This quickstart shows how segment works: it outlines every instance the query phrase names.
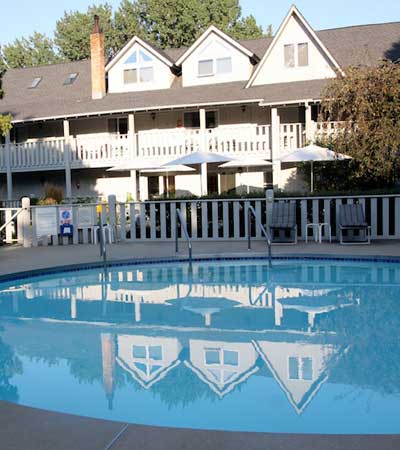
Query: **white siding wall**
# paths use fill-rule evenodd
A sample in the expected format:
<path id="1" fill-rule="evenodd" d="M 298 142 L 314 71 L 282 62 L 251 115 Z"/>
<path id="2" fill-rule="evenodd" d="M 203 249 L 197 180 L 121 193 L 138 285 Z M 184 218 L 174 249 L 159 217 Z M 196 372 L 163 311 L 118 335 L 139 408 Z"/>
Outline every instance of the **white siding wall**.
<path id="1" fill-rule="evenodd" d="M 286 27 L 276 42 L 267 60 L 265 61 L 252 85 L 258 85 L 297 81 L 318 79 L 331 78 L 335 77 L 335 73 L 330 63 L 317 44 L 304 27 L 295 16 L 291 16 Z M 305 67 L 299 67 L 287 68 L 284 64 L 284 45 L 289 44 L 307 43 L 308 43 L 309 59 L 309 65 Z"/>
<path id="2" fill-rule="evenodd" d="M 188 86 L 203 85 L 228 82 L 244 80 L 248 80 L 252 72 L 253 67 L 248 57 L 212 32 L 207 39 L 186 59 L 182 65 L 182 86 Z M 199 59 L 210 59 L 214 57 L 228 57 L 232 56 L 232 72 L 229 74 L 225 74 L 210 76 L 198 77 L 198 63 Z"/>
<path id="3" fill-rule="evenodd" d="M 120 59 L 108 72 L 108 89 L 110 93 L 118 93 L 138 91 L 143 91 L 161 89 L 166 89 L 170 87 L 174 79 L 174 76 L 168 66 L 153 55 L 151 55 L 153 59 L 152 63 L 154 68 L 154 82 L 144 83 L 124 84 L 124 62 L 128 59 L 130 54 L 134 51 L 141 49 L 148 54 L 150 53 L 145 50 L 137 43 L 136 43 L 129 52 Z M 147 66 L 152 64 L 146 63 Z"/>

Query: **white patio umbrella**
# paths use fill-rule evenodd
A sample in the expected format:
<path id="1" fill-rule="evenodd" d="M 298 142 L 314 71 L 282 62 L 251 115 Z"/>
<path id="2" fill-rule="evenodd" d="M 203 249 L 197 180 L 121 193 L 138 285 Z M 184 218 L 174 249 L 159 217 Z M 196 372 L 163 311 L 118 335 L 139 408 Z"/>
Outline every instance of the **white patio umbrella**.
<path id="1" fill-rule="evenodd" d="M 154 169 L 160 167 L 160 164 L 155 163 L 144 160 L 135 160 L 131 161 L 127 161 L 119 165 L 113 167 L 109 169 L 106 170 L 109 171 L 127 171 L 134 170 L 141 171 L 147 169 Z"/>
<path id="2" fill-rule="evenodd" d="M 144 160 L 135 160 L 131 161 L 128 161 L 122 164 L 112 167 L 106 171 L 137 171 L 143 173 L 160 172 L 158 173 L 166 172 L 167 174 L 171 172 L 177 173 L 178 172 L 182 172 L 195 171 L 192 168 L 181 165 L 175 165 L 167 167 L 162 166 L 162 165 Z M 136 192 L 136 177 L 134 177 L 134 189 Z M 169 192 L 168 179 L 167 179 L 167 196 Z"/>
<path id="3" fill-rule="evenodd" d="M 314 189 L 313 170 L 313 163 L 316 161 L 329 161 L 351 159 L 351 157 L 343 154 L 337 153 L 327 148 L 319 146 L 315 144 L 313 144 L 297 149 L 287 154 L 280 158 L 280 162 L 311 162 L 311 193 Z"/>
<path id="4" fill-rule="evenodd" d="M 265 167 L 273 165 L 270 161 L 266 161 L 258 157 L 252 156 L 242 156 L 244 157 L 237 158 L 231 161 L 224 163 L 218 167 L 223 168 L 235 168 L 246 167 L 246 171 L 248 174 L 249 167 Z M 247 182 L 247 193 L 249 193 L 249 185 Z"/>
<path id="5" fill-rule="evenodd" d="M 201 189 L 202 195 L 207 194 L 207 163 L 219 163 L 231 161 L 235 158 L 218 153 L 204 152 L 198 151 L 196 152 L 190 153 L 181 157 L 171 161 L 162 166 L 187 165 L 191 166 L 194 165 L 200 165 Z"/>

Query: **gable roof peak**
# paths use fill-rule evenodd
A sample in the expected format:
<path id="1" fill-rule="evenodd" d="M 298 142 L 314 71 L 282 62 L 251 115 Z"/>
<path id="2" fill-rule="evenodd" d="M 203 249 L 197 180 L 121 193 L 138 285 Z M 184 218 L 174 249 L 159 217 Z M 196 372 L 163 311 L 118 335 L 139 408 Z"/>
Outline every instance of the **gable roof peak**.
<path id="1" fill-rule="evenodd" d="M 271 43 L 268 48 L 263 57 L 250 78 L 247 84 L 246 83 L 246 88 L 251 87 L 254 81 L 257 77 L 261 70 L 265 62 L 268 58 L 272 51 L 275 46 L 276 42 L 279 40 L 289 21 L 293 16 L 297 16 L 297 17 L 300 22 L 320 48 L 335 68 L 337 70 L 341 73 L 344 74 L 342 69 L 336 60 L 330 52 L 322 42 L 318 36 L 315 31 L 304 17 L 296 6 L 297 5 L 292 4 L 287 14 L 282 22 L 273 38 Z"/>
<path id="2" fill-rule="evenodd" d="M 155 47 L 155 46 L 139 37 L 139 36 L 135 35 L 108 63 L 105 69 L 107 73 L 123 56 L 127 54 L 130 49 L 137 43 L 167 65 L 168 67 L 173 68 L 175 63 L 161 50 Z"/>
<path id="3" fill-rule="evenodd" d="M 213 24 L 212 23 L 179 58 L 176 62 L 177 67 L 178 66 L 182 65 L 183 62 L 213 33 L 220 37 L 228 43 L 243 53 L 250 58 L 254 58 L 256 55 L 236 40 L 232 38 Z"/>

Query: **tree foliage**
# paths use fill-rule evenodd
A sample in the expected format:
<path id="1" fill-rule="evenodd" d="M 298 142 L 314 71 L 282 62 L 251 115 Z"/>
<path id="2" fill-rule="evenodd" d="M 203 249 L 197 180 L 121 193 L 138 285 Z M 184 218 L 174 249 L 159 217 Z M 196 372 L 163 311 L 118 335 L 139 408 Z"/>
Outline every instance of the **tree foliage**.
<path id="1" fill-rule="evenodd" d="M 137 8 L 142 34 L 160 48 L 190 46 L 200 34 L 213 24 L 226 33 L 237 39 L 257 38 L 262 36 L 262 28 L 258 26 L 253 16 L 242 17 L 238 0 L 137 0 Z"/>
<path id="2" fill-rule="evenodd" d="M 2 49 L 1 54 L 2 64 L 0 61 L 0 65 L 11 68 L 22 68 L 31 67 L 55 63 L 59 62 L 60 58 L 55 49 L 53 41 L 42 33 L 35 32 L 27 38 L 16 39 L 12 43 L 5 45 Z"/>
<path id="3" fill-rule="evenodd" d="M 385 61 L 376 67 L 350 67 L 346 72 L 346 77 L 340 76 L 329 83 L 324 93 L 321 108 L 321 118 L 325 119 L 342 121 L 339 129 L 332 139 L 332 144 L 335 151 L 347 154 L 354 158 L 354 177 L 373 182 L 380 180 L 390 184 L 394 181 L 399 164 L 400 148 L 400 65 L 389 61 Z"/>
<path id="4" fill-rule="evenodd" d="M 55 42 L 62 57 L 67 60 L 72 61 L 90 58 L 90 36 L 93 26 L 93 19 L 94 15 L 98 15 L 100 19 L 100 23 L 105 35 L 105 46 L 106 52 L 109 56 L 115 51 L 115 42 L 113 16 L 111 7 L 107 2 L 98 6 L 89 6 L 86 12 L 72 11 L 74 12 L 65 12 L 63 18 L 56 22 L 55 38 Z"/>
<path id="5" fill-rule="evenodd" d="M 111 57 L 129 41 L 133 36 L 137 35 L 162 48 L 173 48 L 191 45 L 200 34 L 213 24 L 236 39 L 248 39 L 262 37 L 263 31 L 252 15 L 243 17 L 238 0 L 122 0 L 114 14 L 110 4 L 106 2 L 88 7 L 86 11 L 66 11 L 63 17 L 57 21 L 53 40 L 36 31 L 31 37 L 18 39 L 0 49 L 0 65 L 12 68 L 30 67 L 58 62 L 62 60 L 72 61 L 90 58 L 90 35 L 93 24 L 93 17 L 96 13 L 100 18 L 101 26 L 105 34 L 105 48 L 107 57 Z M 272 32 L 269 26 L 267 34 Z"/>
<path id="6" fill-rule="evenodd" d="M 10 114 L 4 115 L 0 114 L 0 136 L 4 136 L 10 131 L 12 127 L 11 122 L 12 118 Z M 3 96 L 2 83 L 2 78 L 4 74 L 6 69 L 4 65 L 3 66 L 0 61 L 0 100 Z"/>

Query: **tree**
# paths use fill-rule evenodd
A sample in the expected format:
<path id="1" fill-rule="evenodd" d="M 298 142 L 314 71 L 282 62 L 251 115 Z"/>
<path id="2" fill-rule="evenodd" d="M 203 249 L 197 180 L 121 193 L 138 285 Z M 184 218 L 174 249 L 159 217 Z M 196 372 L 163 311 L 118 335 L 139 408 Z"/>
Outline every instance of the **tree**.
<path id="1" fill-rule="evenodd" d="M 374 183 L 378 182 L 393 183 L 399 158 L 400 144 L 400 65 L 385 60 L 378 67 L 350 67 L 346 72 L 346 76 L 339 76 L 330 82 L 324 92 L 321 107 L 321 119 L 325 119 L 342 121 L 338 131 L 332 138 L 332 144 L 335 151 L 347 154 L 354 158 L 354 175 L 359 178 Z"/>
<path id="2" fill-rule="evenodd" d="M 54 40 L 62 57 L 71 61 L 85 59 L 90 57 L 90 35 L 93 25 L 93 17 L 97 14 L 100 19 L 100 23 L 105 35 L 105 47 L 106 55 L 109 56 L 113 54 L 115 50 L 115 42 L 112 12 L 112 8 L 107 2 L 98 6 L 90 6 L 85 13 L 77 11 L 67 13 L 65 12 L 63 18 L 56 22 L 55 38 Z"/>
<path id="3" fill-rule="evenodd" d="M 229 34 L 234 38 L 239 40 L 242 39 L 250 39 L 261 38 L 263 35 L 262 28 L 258 25 L 254 16 L 251 15 L 241 19 L 235 23 L 231 30 Z"/>
<path id="4" fill-rule="evenodd" d="M 137 0 L 137 7 L 141 28 L 151 42 L 162 48 L 190 46 L 200 34 L 204 32 L 210 25 L 214 24 L 223 31 L 235 38 L 256 38 L 262 36 L 262 29 L 257 24 L 253 16 L 241 17 L 241 9 L 237 0 Z"/>
<path id="5" fill-rule="evenodd" d="M 114 16 L 114 45 L 116 49 L 120 49 L 134 36 L 146 37 L 146 33 L 140 28 L 137 3 L 129 0 L 122 0 L 121 3 Z"/>
<path id="6" fill-rule="evenodd" d="M 59 62 L 59 57 L 54 48 L 54 44 L 52 40 L 43 34 L 35 32 L 27 38 L 16 39 L 10 44 L 4 46 L 2 50 L 2 55 L 3 63 L 6 67 L 13 68 L 21 68 L 52 64 Z"/>
<path id="7" fill-rule="evenodd" d="M 12 126 L 11 122 L 12 118 L 10 114 L 8 114 L 4 115 L 0 114 L 0 136 L 4 136 L 11 130 Z M 3 96 L 2 83 L 2 78 L 4 74 L 5 70 L 5 66 L 1 64 L 1 57 L 0 59 L 0 100 Z"/>

